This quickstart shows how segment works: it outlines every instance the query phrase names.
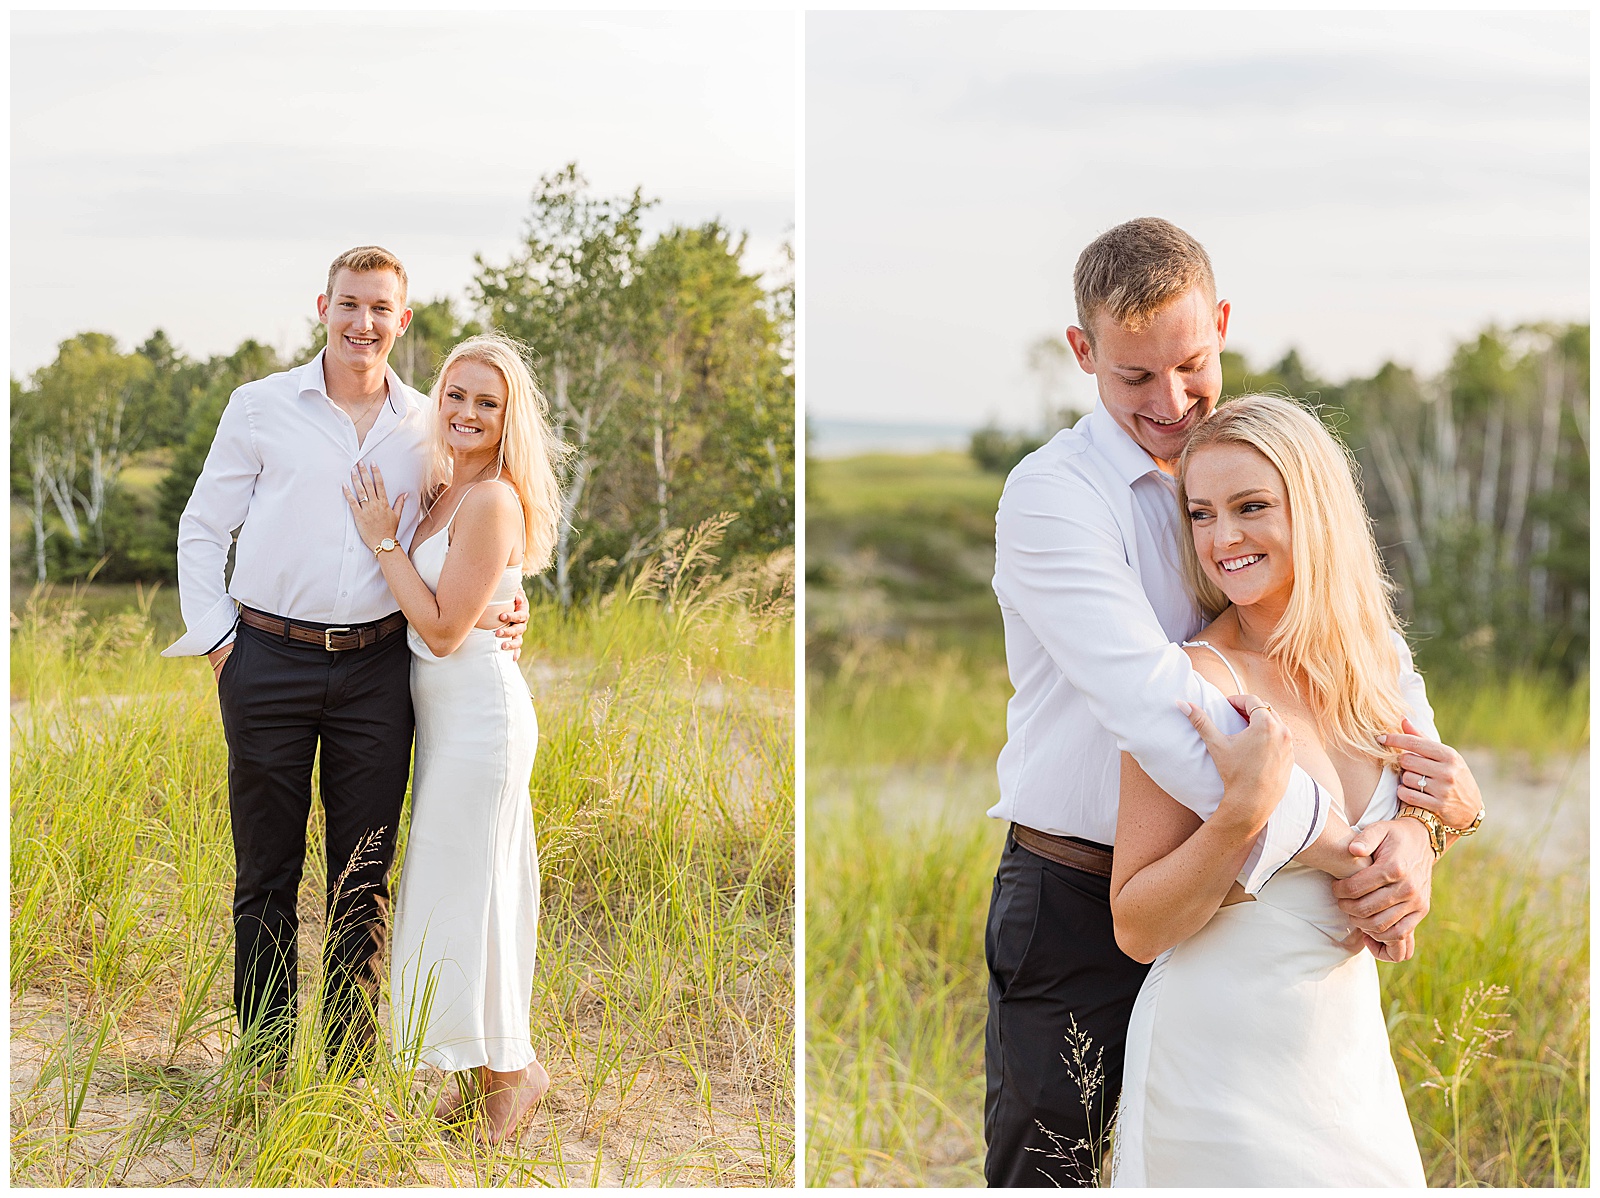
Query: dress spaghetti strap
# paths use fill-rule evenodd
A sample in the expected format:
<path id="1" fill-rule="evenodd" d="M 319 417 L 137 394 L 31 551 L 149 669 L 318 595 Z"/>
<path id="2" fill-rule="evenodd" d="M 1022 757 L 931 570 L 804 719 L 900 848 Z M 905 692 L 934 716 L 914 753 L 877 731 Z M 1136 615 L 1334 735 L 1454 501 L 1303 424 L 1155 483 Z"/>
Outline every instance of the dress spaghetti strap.
<path id="1" fill-rule="evenodd" d="M 449 543 L 449 532 L 453 525 L 455 519 L 471 490 L 475 488 L 479 483 L 475 483 L 469 485 L 462 494 L 444 528 L 447 544 Z"/>
<path id="2" fill-rule="evenodd" d="M 1234 668 L 1225 656 L 1214 646 L 1203 640 L 1181 642 L 1186 647 L 1206 647 L 1219 657 L 1231 676 L 1236 689 L 1236 694 L 1243 694 L 1245 690 Z"/>
<path id="3" fill-rule="evenodd" d="M 449 533 L 455 519 L 471 490 L 484 481 L 500 482 L 509 489 L 518 500 L 520 509 L 521 500 L 514 487 L 500 478 L 498 472 L 492 479 L 480 480 L 468 486 L 461 496 L 444 528 L 447 546 L 450 542 Z M 526 526 L 525 521 L 519 521 L 520 533 L 520 538 L 522 545 L 517 566 L 506 568 L 520 570 L 522 562 L 526 555 Z"/>

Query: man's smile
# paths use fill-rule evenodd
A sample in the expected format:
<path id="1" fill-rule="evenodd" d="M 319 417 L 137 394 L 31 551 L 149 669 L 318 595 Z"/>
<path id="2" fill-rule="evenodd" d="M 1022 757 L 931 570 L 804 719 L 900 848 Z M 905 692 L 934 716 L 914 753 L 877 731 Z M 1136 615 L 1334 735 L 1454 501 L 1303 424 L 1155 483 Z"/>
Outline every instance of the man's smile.
<path id="1" fill-rule="evenodd" d="M 1183 430 L 1190 424 L 1195 413 L 1202 405 L 1197 401 L 1181 416 L 1174 419 L 1168 420 L 1147 414 L 1139 413 L 1139 418 L 1147 421 L 1154 426 L 1164 431 L 1174 432 Z"/>

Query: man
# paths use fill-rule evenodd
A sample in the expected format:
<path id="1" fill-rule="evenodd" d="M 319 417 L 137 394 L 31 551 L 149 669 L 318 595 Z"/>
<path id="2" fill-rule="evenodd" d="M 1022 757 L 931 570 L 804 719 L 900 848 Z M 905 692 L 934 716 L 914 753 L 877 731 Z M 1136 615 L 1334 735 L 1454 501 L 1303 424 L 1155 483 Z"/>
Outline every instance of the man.
<path id="1" fill-rule="evenodd" d="M 1179 701 L 1201 706 L 1225 733 L 1237 732 L 1245 722 L 1218 690 L 1201 680 L 1175 642 L 1190 638 L 1203 622 L 1180 578 L 1176 539 L 1180 529 L 1173 470 L 1192 431 L 1217 405 L 1230 306 L 1217 300 L 1210 262 L 1200 244 L 1167 221 L 1146 218 L 1113 228 L 1085 249 L 1073 273 L 1079 320 L 1066 334 L 1081 368 L 1096 377 L 1100 403 L 1088 416 L 1027 458 L 1009 476 L 997 515 L 996 593 L 1002 610 L 1013 696 L 1008 708 L 1008 740 L 997 763 L 1002 799 L 988 814 L 1012 823 L 995 881 L 986 936 L 989 981 L 985 1174 L 990 1185 L 1091 1184 L 1099 1169 L 1106 1131 L 1120 1090 L 1128 1018 L 1147 968 L 1116 947 L 1107 895 L 1119 788 L 1119 750 L 1129 751 L 1157 783 L 1204 818 L 1217 810 L 1222 782 Z M 1433 860 L 1429 829 L 1416 819 L 1400 818 L 1367 828 L 1351 849 L 1375 856 L 1372 866 L 1333 886 L 1342 907 L 1384 960 L 1409 957 L 1414 929 L 1427 912 Z M 1251 894 L 1322 831 L 1329 808 L 1314 782 L 1297 768 L 1287 792 L 1246 859 L 1240 879 Z M 1431 715 L 1404 747 L 1460 759 L 1434 738 Z M 1420 677 L 1408 671 L 1401 688 L 1413 711 L 1429 713 Z"/>
<path id="2" fill-rule="evenodd" d="M 370 246 L 349 250 L 334 260 L 316 310 L 327 331 L 327 347 L 303 366 L 242 386 L 232 395 L 178 529 L 179 597 L 187 631 L 164 655 L 207 655 L 214 672 L 229 755 L 229 801 L 236 858 L 234 1000 L 246 1044 L 271 1071 L 282 1067 L 292 1039 L 297 991 L 297 894 L 303 868 L 313 764 L 318 755 L 327 844 L 326 1024 L 330 1060 L 370 1044 L 385 942 L 387 882 L 409 770 L 413 728 L 405 622 L 381 575 L 374 547 L 360 541 L 341 491 L 357 461 L 379 468 L 394 491 L 421 495 L 431 404 L 387 367 L 389 353 L 410 322 L 405 269 L 389 251 Z M 423 505 L 410 504 L 397 535 L 409 541 Z M 235 528 L 239 530 L 233 574 L 224 584 L 225 567 Z M 506 648 L 520 646 L 520 610 Z"/>

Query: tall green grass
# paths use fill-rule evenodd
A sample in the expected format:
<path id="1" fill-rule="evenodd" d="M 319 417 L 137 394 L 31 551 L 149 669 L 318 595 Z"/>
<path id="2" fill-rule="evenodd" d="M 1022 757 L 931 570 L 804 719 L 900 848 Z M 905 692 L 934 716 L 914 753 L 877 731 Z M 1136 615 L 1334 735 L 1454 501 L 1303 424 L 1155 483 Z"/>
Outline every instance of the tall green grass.
<path id="1" fill-rule="evenodd" d="M 918 455 L 892 454 L 867 454 L 845 459 L 815 459 L 808 464 L 809 521 L 817 515 L 878 515 L 928 507 L 965 507 L 992 517 L 1003 489 L 1004 477 L 981 470 L 967 452 L 944 451 Z"/>
<path id="2" fill-rule="evenodd" d="M 965 792 L 991 768 L 1004 734 L 1005 671 L 980 655 L 862 644 L 844 655 L 837 674 L 808 676 L 807 961 L 807 1179 L 812 1185 L 981 1185 L 985 974 L 982 933 L 1003 831 L 975 802 L 962 811 L 937 798 L 947 791 Z M 1436 872 L 1433 909 L 1412 962 L 1380 968 L 1394 1051 L 1430 1182 L 1435 1185 L 1580 1186 L 1589 1184 L 1589 978 L 1587 860 L 1566 875 L 1541 876 L 1537 836 L 1527 849 L 1465 841 Z M 1501 714 L 1500 726 L 1539 730 L 1532 747 L 1552 755 L 1574 753 L 1587 741 L 1587 696 L 1512 680 L 1492 695 L 1436 696 L 1441 725 L 1449 729 L 1471 703 Z"/>
<path id="3" fill-rule="evenodd" d="M 233 863 L 225 790 L 226 757 L 210 674 L 197 661 L 160 659 L 148 594 L 143 609 L 85 616 L 91 595 L 36 593 L 11 633 L 13 722 L 11 836 L 12 1183 L 17 1185 L 792 1184 L 794 1163 L 792 619 L 770 586 L 788 567 L 747 585 L 694 586 L 660 579 L 576 613 L 535 603 L 523 649 L 542 732 L 531 792 L 543 877 L 532 1035 L 555 1083 L 544 1107 L 518 1142 L 484 1153 L 447 1134 L 430 1116 L 441 1078 L 413 1077 L 386 1059 L 366 1067 L 364 1086 L 324 1067 L 316 1015 L 323 876 L 320 805 L 314 809 L 302 901 L 302 1010 L 293 1067 L 276 1089 L 260 1090 L 232 1045 L 230 907 Z"/>
<path id="4" fill-rule="evenodd" d="M 1474 680 L 1444 680 L 1430 687 L 1430 698 L 1439 728 L 1455 744 L 1529 755 L 1537 763 L 1587 743 L 1590 719 L 1590 686 L 1586 676 L 1571 684 L 1553 676 L 1510 675 Z"/>
<path id="5" fill-rule="evenodd" d="M 875 641 L 855 641 L 841 654 L 834 670 L 807 668 L 807 711 L 806 734 L 808 767 L 823 768 L 902 764 L 927 766 L 993 758 L 1005 736 L 1005 709 L 1012 690 L 1003 660 L 955 648 L 938 650 L 914 638 L 908 646 L 887 646 Z"/>

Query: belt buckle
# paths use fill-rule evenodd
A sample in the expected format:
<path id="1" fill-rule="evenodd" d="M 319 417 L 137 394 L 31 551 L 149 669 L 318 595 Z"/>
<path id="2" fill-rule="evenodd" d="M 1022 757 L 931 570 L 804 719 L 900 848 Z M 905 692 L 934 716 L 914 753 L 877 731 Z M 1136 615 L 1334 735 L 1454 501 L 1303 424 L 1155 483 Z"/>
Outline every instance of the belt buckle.
<path id="1" fill-rule="evenodd" d="M 342 627 L 333 627 L 325 629 L 324 636 L 324 649 L 329 652 L 342 651 L 336 649 L 331 643 L 331 637 L 336 634 L 349 634 L 352 630 L 349 626 Z"/>

